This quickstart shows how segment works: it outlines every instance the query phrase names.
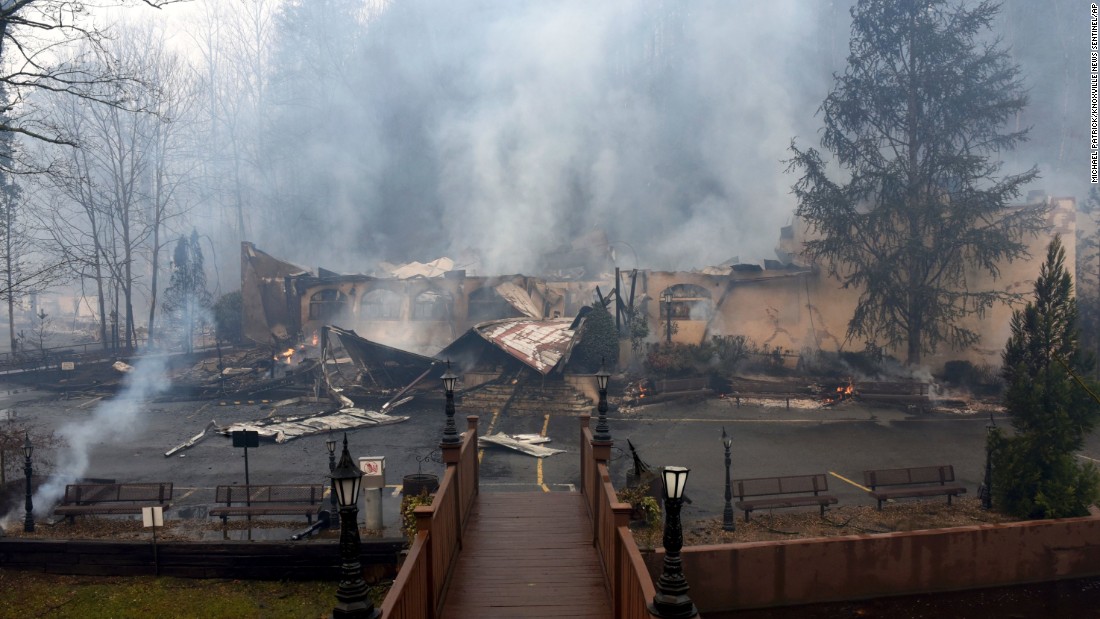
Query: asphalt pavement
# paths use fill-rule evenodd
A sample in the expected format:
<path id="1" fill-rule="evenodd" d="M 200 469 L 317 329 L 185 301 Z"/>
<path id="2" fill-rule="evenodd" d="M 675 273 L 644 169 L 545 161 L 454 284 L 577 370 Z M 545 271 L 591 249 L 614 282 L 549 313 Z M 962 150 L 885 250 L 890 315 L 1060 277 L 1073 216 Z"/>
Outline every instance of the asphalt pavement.
<path id="1" fill-rule="evenodd" d="M 862 489 L 862 470 L 952 464 L 958 481 L 975 494 L 984 471 L 987 413 L 934 413 L 915 408 L 877 406 L 849 400 L 831 408 L 799 401 L 789 410 L 782 406 L 736 405 L 733 400 L 712 398 L 661 403 L 609 412 L 609 424 L 614 443 L 611 470 L 616 487 L 622 487 L 633 464 L 625 441 L 630 438 L 643 461 L 653 468 L 675 464 L 691 468 L 687 492 L 692 502 L 683 511 L 686 522 L 720 516 L 724 505 L 724 449 L 720 438 L 723 427 L 733 437 L 731 475 L 733 479 L 827 472 L 830 492 L 844 505 L 874 503 Z M 231 439 L 212 433 L 195 446 L 165 458 L 164 453 L 202 430 L 213 419 L 220 424 L 322 410 L 321 404 L 274 408 L 266 401 L 145 402 L 134 417 L 116 425 L 96 411 L 105 401 L 87 398 L 67 399 L 50 393 L 0 388 L 0 410 L 40 432 L 94 419 L 110 428 L 88 447 L 88 465 L 82 476 L 130 481 L 174 481 L 176 514 L 202 517 L 213 499 L 213 488 L 220 484 L 245 483 L 244 450 L 232 447 Z M 579 423 L 577 417 L 554 414 L 500 414 L 470 410 L 458 405 L 457 426 L 463 429 L 466 415 L 479 414 L 479 432 L 534 433 L 550 437 L 549 446 L 567 450 L 542 460 L 494 445 L 482 450 L 481 491 L 573 491 L 579 482 Z M 349 431 L 347 435 L 352 456 L 386 456 L 386 488 L 382 494 L 386 528 L 397 526 L 402 477 L 416 472 L 442 474 L 437 448 L 445 417 L 441 398 L 412 401 L 392 413 L 411 417 L 403 423 Z M 265 442 L 249 452 L 249 478 L 252 483 L 323 483 L 328 475 L 327 435 L 314 435 L 279 444 Z M 1092 436 L 1081 456 L 1100 460 L 1100 440 Z M 1007 419 L 998 413 L 996 423 L 1007 426 Z M 57 463 L 57 455 L 42 454 Z"/>

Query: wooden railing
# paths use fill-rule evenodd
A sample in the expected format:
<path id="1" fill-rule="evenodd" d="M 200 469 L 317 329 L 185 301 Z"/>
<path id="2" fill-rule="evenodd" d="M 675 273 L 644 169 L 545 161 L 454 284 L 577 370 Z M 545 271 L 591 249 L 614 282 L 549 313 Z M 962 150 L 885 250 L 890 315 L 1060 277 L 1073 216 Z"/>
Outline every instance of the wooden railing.
<path id="1" fill-rule="evenodd" d="M 396 579 L 381 607 L 383 619 L 433 619 L 439 616 L 445 588 L 461 547 L 462 532 L 478 491 L 477 430 L 478 416 L 469 416 L 467 431 L 460 447 L 443 448 L 446 471 L 430 506 L 417 507 L 414 511 L 417 525 L 417 534 Z"/>
<path id="2" fill-rule="evenodd" d="M 609 586 L 613 608 L 613 616 L 619 619 L 656 619 L 648 610 L 648 604 L 655 596 L 656 590 L 629 527 L 630 505 L 619 502 L 608 471 L 607 462 L 611 446 L 593 442 L 589 416 L 583 414 L 581 418 L 581 489 L 593 523 L 593 544 L 598 549 L 605 576 Z"/>

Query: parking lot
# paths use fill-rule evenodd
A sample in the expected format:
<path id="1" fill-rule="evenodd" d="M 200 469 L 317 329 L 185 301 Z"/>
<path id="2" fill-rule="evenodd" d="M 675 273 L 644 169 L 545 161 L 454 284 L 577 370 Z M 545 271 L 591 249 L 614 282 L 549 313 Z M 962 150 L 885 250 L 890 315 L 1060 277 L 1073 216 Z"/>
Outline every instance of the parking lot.
<path id="1" fill-rule="evenodd" d="M 984 437 L 989 417 L 985 412 L 940 413 L 847 401 L 830 408 L 803 401 L 791 406 L 736 405 L 733 400 L 712 398 L 669 402 L 609 413 L 611 433 L 615 441 L 611 466 L 614 482 L 621 488 L 633 463 L 625 441 L 630 439 L 644 462 L 652 467 L 677 464 L 692 469 L 687 492 L 692 502 L 684 508 L 685 521 L 720 517 L 724 503 L 722 428 L 732 436 L 732 478 L 766 477 L 827 472 L 830 492 L 843 504 L 873 504 L 861 488 L 863 469 L 953 464 L 958 479 L 973 495 L 984 471 Z M 322 410 L 319 404 L 273 408 L 270 401 L 146 402 L 136 416 L 88 446 L 88 466 L 82 477 L 116 479 L 120 481 L 171 481 L 176 484 L 174 517 L 204 517 L 216 484 L 245 483 L 243 450 L 233 448 L 229 438 L 213 433 L 193 447 L 166 458 L 164 453 L 202 430 L 213 419 L 220 424 Z M 479 414 L 479 432 L 542 433 L 566 453 L 540 459 L 492 445 L 482 451 L 481 480 L 483 492 L 574 490 L 579 478 L 578 444 L 579 428 L 577 417 L 551 414 L 515 414 L 468 410 L 459 405 L 457 417 L 460 430 L 467 414 Z M 441 473 L 436 447 L 445 421 L 441 399 L 409 402 L 392 413 L 411 417 L 403 423 L 349 431 L 348 438 L 352 456 L 386 456 L 386 489 L 383 494 L 385 526 L 396 526 L 402 477 L 416 472 Z M 328 459 L 324 435 L 314 435 L 279 444 L 264 442 L 248 454 L 251 483 L 318 483 L 327 479 Z M 40 431 L 95 418 L 102 402 L 86 398 L 64 399 L 54 394 L 26 392 L 11 394 L 0 389 L 0 409 L 10 409 L 16 420 Z M 1100 457 L 1100 443 L 1093 436 L 1081 457 Z M 997 423 L 1007 427 L 1007 419 L 997 413 Z"/>

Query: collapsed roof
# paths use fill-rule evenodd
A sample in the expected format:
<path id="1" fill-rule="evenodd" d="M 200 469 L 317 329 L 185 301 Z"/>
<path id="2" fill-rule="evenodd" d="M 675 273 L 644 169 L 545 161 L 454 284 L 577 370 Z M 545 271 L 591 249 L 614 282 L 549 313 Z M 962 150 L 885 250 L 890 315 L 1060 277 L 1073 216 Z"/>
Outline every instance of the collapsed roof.
<path id="1" fill-rule="evenodd" d="M 481 323 L 472 328 L 436 355 L 437 359 L 468 357 L 471 353 L 479 357 L 486 343 L 544 375 L 561 368 L 566 363 L 576 343 L 580 329 L 573 329 L 574 319 L 568 318 L 542 319 L 512 318 Z"/>

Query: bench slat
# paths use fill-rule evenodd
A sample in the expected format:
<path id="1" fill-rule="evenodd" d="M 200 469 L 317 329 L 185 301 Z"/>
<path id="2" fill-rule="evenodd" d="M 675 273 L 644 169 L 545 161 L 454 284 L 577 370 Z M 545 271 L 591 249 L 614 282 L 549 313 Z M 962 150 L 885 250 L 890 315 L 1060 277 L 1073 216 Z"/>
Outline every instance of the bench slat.
<path id="1" fill-rule="evenodd" d="M 819 505 L 823 516 L 826 506 L 838 503 L 836 497 L 821 493 L 828 490 L 828 483 L 826 474 L 805 475 L 731 480 L 731 491 L 740 499 L 735 505 L 746 514 L 744 519 L 748 522 L 751 512 L 757 509 L 764 509 L 794 507 L 814 505 Z M 752 499 L 746 501 L 746 497 L 789 495 L 793 494 L 809 494 L 809 496 L 785 496 L 781 498 Z"/>
<path id="2" fill-rule="evenodd" d="M 877 500 L 877 508 L 881 511 L 883 501 L 898 498 L 914 498 L 946 495 L 950 506 L 952 497 L 967 493 L 965 487 L 951 483 L 955 481 L 953 465 L 940 465 L 894 469 L 868 470 L 863 472 L 865 485 L 869 487 L 868 493 Z"/>
<path id="3" fill-rule="evenodd" d="M 828 483 L 826 474 L 805 475 L 765 478 L 759 478 L 731 480 L 731 492 L 742 499 L 752 496 L 762 496 L 782 494 L 823 492 L 828 490 Z"/>
<path id="4" fill-rule="evenodd" d="M 216 489 L 216 502 L 223 505 L 209 509 L 208 514 L 222 519 L 224 526 L 229 516 L 277 515 L 303 515 L 312 523 L 312 517 L 320 512 L 323 506 L 324 485 L 314 484 L 252 484 L 246 487 L 238 485 L 219 485 Z"/>

